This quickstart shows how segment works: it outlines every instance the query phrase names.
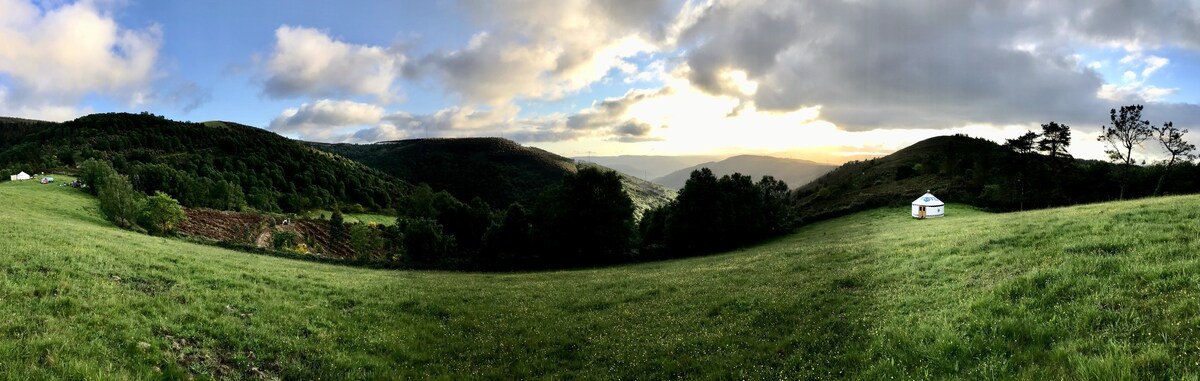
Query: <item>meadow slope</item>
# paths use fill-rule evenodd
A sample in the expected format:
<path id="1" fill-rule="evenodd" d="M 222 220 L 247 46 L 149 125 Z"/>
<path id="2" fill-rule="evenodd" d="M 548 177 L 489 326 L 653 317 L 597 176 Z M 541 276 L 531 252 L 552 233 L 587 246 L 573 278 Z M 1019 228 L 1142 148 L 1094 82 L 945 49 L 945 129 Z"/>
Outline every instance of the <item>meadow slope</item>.
<path id="1" fill-rule="evenodd" d="M 369 270 L 246 254 L 118 230 L 98 216 L 96 200 L 72 188 L 3 181 L 0 192 L 0 378 L 70 378 L 109 379 L 177 377 L 324 379 L 363 378 L 800 378 L 969 378 L 1196 379 L 1200 364 L 1200 196 L 1170 197 L 1010 214 L 988 214 L 951 204 L 944 219 L 917 221 L 907 218 L 908 208 L 872 210 L 804 227 L 793 235 L 744 250 L 700 258 L 586 270 L 508 274 L 483 274 Z"/>

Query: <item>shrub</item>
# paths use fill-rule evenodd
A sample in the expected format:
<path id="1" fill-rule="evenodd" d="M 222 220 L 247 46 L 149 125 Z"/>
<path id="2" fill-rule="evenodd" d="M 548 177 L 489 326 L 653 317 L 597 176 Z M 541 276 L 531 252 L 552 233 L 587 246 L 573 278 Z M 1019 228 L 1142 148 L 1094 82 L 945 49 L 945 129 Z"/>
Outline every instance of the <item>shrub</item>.
<path id="1" fill-rule="evenodd" d="M 138 222 L 152 234 L 159 235 L 168 235 L 173 233 L 177 225 L 186 219 L 186 215 L 183 210 L 178 201 L 171 197 L 167 194 L 160 191 L 147 198 L 141 210 Z"/>

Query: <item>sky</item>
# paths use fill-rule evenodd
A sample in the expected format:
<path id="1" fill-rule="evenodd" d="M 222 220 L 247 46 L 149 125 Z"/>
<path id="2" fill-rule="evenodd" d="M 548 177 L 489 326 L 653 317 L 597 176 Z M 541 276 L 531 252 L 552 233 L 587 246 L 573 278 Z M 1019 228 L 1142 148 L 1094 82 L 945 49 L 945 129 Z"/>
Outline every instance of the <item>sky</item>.
<path id="1" fill-rule="evenodd" d="M 564 0 L 292 1 L 0 0 L 0 115 L 60 121 L 98 112 L 148 112 L 186 121 L 227 120 L 267 129 L 288 137 L 313 141 L 361 143 L 427 137 L 498 136 L 568 156 L 721 154 L 768 154 L 833 162 L 882 155 L 929 137 L 960 133 L 1001 142 L 1055 120 L 1073 127 L 1072 155 L 1104 160 L 1104 144 L 1095 140 L 1111 108 L 1143 103 L 1145 120 L 1194 130 L 1188 140 L 1200 141 L 1200 0 L 931 1 L 927 0 Z M 1149 141 L 1140 153 L 1151 160 L 1162 155 Z"/>

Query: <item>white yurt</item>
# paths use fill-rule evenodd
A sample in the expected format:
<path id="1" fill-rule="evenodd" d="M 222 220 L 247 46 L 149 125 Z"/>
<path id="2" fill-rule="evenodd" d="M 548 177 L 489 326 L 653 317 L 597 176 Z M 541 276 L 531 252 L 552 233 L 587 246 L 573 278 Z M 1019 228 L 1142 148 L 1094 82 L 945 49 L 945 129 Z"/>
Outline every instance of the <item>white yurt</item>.
<path id="1" fill-rule="evenodd" d="M 19 174 L 15 175 L 15 180 L 28 180 L 32 177 L 30 175 L 24 172 L 20 172 Z"/>
<path id="2" fill-rule="evenodd" d="M 924 195 L 912 202 L 912 217 L 920 219 L 927 218 L 935 218 L 944 216 L 944 203 L 928 191 Z"/>

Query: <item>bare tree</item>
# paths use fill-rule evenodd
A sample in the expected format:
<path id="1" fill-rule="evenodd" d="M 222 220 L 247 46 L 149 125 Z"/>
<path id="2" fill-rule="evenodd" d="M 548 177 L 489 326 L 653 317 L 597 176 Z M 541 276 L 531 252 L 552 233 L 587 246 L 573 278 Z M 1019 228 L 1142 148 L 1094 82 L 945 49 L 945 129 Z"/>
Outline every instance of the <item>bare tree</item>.
<path id="1" fill-rule="evenodd" d="M 1143 109 L 1142 105 L 1121 106 L 1119 114 L 1116 109 L 1110 110 L 1110 119 L 1113 126 L 1103 126 L 1098 141 L 1107 142 L 1111 147 L 1105 151 L 1113 162 L 1123 164 L 1124 178 L 1121 182 L 1119 199 L 1123 199 L 1133 165 L 1137 162 L 1132 158 L 1132 150 L 1154 134 L 1149 121 L 1142 120 L 1141 113 Z"/>
<path id="2" fill-rule="evenodd" d="M 1196 146 L 1187 142 L 1183 136 L 1189 131 L 1175 128 L 1172 122 L 1166 122 L 1160 127 L 1153 128 L 1155 135 L 1166 152 L 1170 154 L 1169 160 L 1167 160 L 1166 167 L 1159 180 L 1154 192 L 1155 196 L 1159 195 L 1168 174 L 1176 161 L 1181 159 L 1190 161 L 1196 157 L 1195 151 Z"/>

